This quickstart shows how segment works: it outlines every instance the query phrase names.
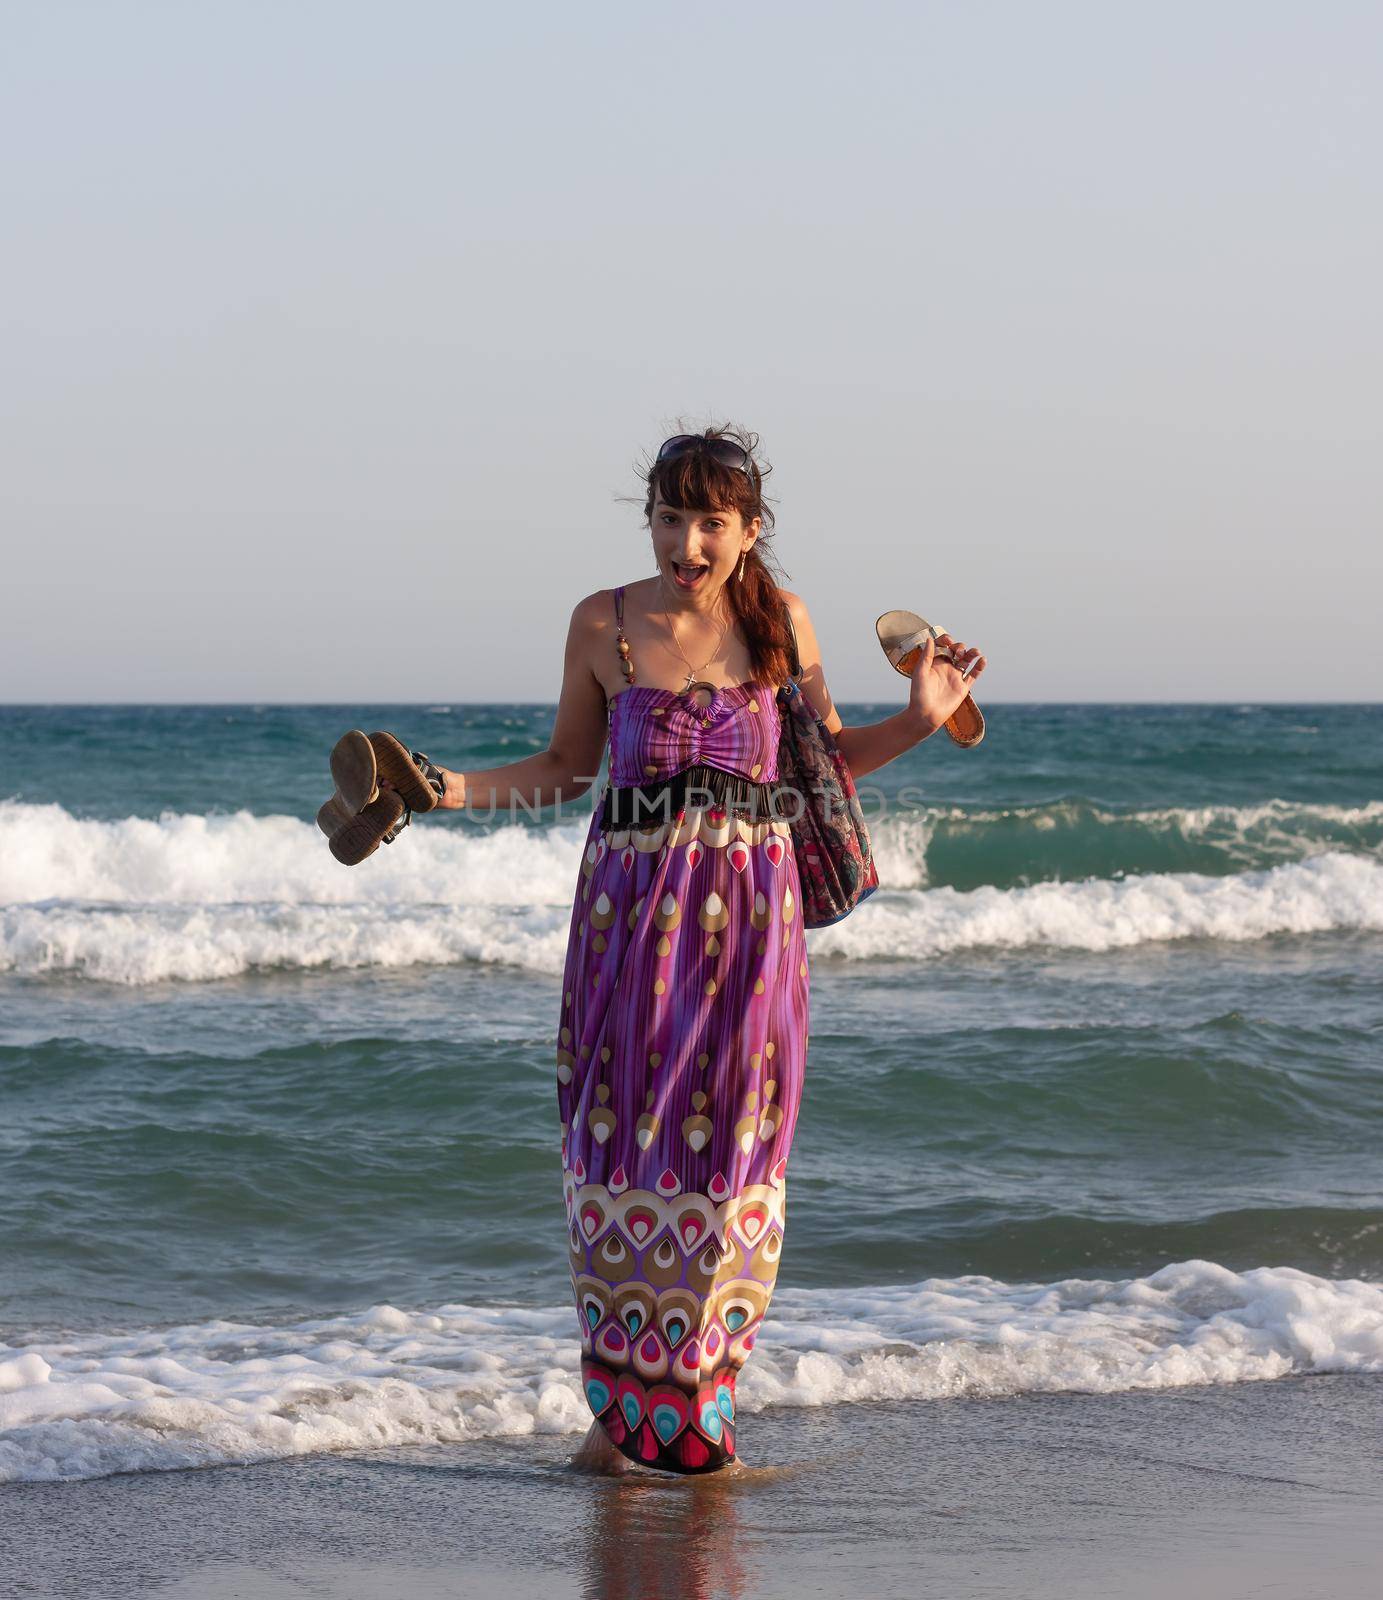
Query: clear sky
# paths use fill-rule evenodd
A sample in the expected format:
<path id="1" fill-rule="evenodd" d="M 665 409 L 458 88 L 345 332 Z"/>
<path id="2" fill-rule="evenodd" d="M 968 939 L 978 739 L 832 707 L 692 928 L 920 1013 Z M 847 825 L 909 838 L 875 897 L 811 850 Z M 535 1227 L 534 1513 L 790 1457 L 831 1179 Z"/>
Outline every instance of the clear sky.
<path id="1" fill-rule="evenodd" d="M 872 634 L 878 612 L 909 606 L 989 650 L 988 699 L 1383 699 L 1378 627 L 1383 493 L 1383 9 L 1374 3 L 712 4 L 139 3 L 0 0 L 0 700 L 381 700 L 554 699 L 569 609 L 580 595 L 651 571 L 632 463 L 679 420 L 732 419 L 759 430 L 773 468 L 778 556 L 813 612 L 836 698 L 900 696 Z"/>

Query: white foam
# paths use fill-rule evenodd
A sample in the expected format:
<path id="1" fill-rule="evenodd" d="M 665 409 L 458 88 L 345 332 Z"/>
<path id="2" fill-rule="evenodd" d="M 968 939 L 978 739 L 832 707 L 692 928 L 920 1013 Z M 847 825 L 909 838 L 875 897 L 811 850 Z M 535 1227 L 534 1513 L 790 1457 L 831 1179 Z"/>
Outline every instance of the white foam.
<path id="1" fill-rule="evenodd" d="M 986 886 L 966 893 L 943 887 L 927 891 L 879 892 L 848 918 L 814 935 L 813 953 L 853 958 L 921 958 L 979 948 L 1013 949 L 1031 947 L 1103 952 L 1153 942 L 1195 938 L 1242 942 L 1285 933 L 1306 934 L 1345 929 L 1383 930 L 1383 864 L 1368 858 L 1329 853 L 1306 861 L 1225 878 L 1194 874 L 1158 874 L 1072 883 L 1049 882 L 1005 891 Z"/>
<path id="2" fill-rule="evenodd" d="M 167 815 L 105 822 L 74 818 L 61 807 L 4 803 L 0 805 L 0 970 L 32 975 L 65 972 L 123 984 L 223 978 L 256 969 L 394 967 L 467 961 L 511 963 L 560 972 L 585 821 L 573 819 L 555 827 L 482 829 L 469 820 L 416 822 L 401 838 L 353 870 L 334 861 L 316 825 L 285 817 Z"/>
<path id="3" fill-rule="evenodd" d="M 571 818 L 556 827 L 483 829 L 467 816 L 416 820 L 397 841 L 350 870 L 336 862 L 316 824 L 284 816 L 164 814 L 156 820 L 128 817 L 113 822 L 74 818 L 62 806 L 0 802 L 0 906 L 62 901 L 120 906 L 326 905 L 424 903 L 440 905 L 540 905 L 570 902 L 579 850 L 590 817 Z"/>
<path id="4" fill-rule="evenodd" d="M 932 808 L 898 812 L 869 819 L 869 837 L 880 882 L 894 889 L 921 889 L 928 884 L 928 851 L 938 823 L 947 814 Z"/>
<path id="5" fill-rule="evenodd" d="M 61 807 L 0 802 L 0 970 L 29 975 L 68 973 L 125 984 L 227 977 L 255 969 L 392 967 L 465 961 L 514 963 L 551 974 L 561 970 L 585 817 L 542 828 L 510 826 L 487 832 L 464 820 L 423 821 L 354 870 L 339 867 L 313 824 L 286 817 L 172 815 L 106 822 L 74 818 Z M 1245 941 L 1276 934 L 1383 928 L 1383 863 L 1372 856 L 1334 853 L 1229 877 L 1173 873 L 965 891 L 901 887 L 924 875 L 926 840 L 935 816 L 895 816 L 879 834 L 883 889 L 846 921 L 811 935 L 813 953 L 842 957 L 918 959 L 981 947 L 1105 950 L 1182 937 Z"/>
<path id="6" fill-rule="evenodd" d="M 418 1312 L 380 1305 L 358 1314 L 273 1328 L 217 1321 L 136 1333 L 87 1335 L 0 1349 L 0 1481 L 43 1481 L 273 1459 L 322 1451 L 575 1432 L 590 1421 L 578 1384 L 579 1360 L 574 1309 L 453 1305 Z M 1383 1284 L 1326 1280 L 1286 1267 L 1239 1272 L 1192 1260 L 1141 1279 L 1010 1285 L 982 1276 L 858 1290 L 780 1290 L 739 1387 L 741 1409 L 1057 1391 L 1102 1392 L 1271 1379 L 1297 1372 L 1383 1372 Z"/>
<path id="7" fill-rule="evenodd" d="M 64 973 L 116 984 L 139 985 L 168 980 L 215 980 L 263 969 L 283 970 L 393 968 L 473 962 L 514 964 L 545 972 L 561 972 L 569 923 L 569 909 L 481 907 L 469 909 L 369 905 L 343 907 L 267 906 L 107 911 L 68 907 L 0 909 L 0 969 L 31 976 Z"/>

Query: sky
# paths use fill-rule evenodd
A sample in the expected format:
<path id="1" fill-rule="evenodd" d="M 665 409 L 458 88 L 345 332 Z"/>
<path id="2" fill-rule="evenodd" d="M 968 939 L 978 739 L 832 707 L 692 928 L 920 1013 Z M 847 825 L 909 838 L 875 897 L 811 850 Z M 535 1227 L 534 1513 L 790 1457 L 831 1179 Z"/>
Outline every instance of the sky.
<path id="1" fill-rule="evenodd" d="M 559 5 L 164 3 L 0 3 L 0 701 L 554 701 L 570 609 L 585 594 L 653 571 L 634 463 L 668 433 L 727 419 L 759 432 L 778 518 L 773 552 L 813 615 L 835 699 L 906 700 L 872 632 L 882 610 L 916 609 L 987 652 L 990 700 L 1382 700 L 1380 509 L 1383 505 L 1383 9 L 1372 3 L 1102 3 Z"/>

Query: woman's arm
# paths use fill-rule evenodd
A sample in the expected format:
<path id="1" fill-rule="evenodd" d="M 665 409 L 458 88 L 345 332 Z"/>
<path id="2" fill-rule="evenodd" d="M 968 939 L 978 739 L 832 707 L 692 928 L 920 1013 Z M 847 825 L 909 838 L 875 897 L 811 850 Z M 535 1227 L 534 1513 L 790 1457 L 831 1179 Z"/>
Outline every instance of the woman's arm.
<path id="1" fill-rule="evenodd" d="M 929 638 L 911 675 L 908 707 L 878 722 L 844 727 L 826 686 L 816 634 L 805 604 L 795 595 L 783 590 L 795 627 L 802 670 L 801 686 L 831 732 L 856 779 L 882 767 L 941 728 L 960 705 L 987 664 L 978 649 L 970 649 L 944 633 L 939 640 L 956 651 L 961 667 L 935 658 L 935 643 Z M 962 667 L 968 667 L 968 676 L 962 677 Z"/>
<path id="2" fill-rule="evenodd" d="M 447 787 L 439 805 L 448 809 L 507 810 L 516 806 L 537 807 L 571 802 L 587 792 L 597 777 L 607 729 L 605 690 L 591 669 L 596 642 L 604 636 L 600 623 L 610 606 L 609 595 L 596 594 L 583 599 L 573 611 L 566 641 L 563 681 L 551 737 L 546 750 L 500 767 L 462 772 L 442 768 Z"/>

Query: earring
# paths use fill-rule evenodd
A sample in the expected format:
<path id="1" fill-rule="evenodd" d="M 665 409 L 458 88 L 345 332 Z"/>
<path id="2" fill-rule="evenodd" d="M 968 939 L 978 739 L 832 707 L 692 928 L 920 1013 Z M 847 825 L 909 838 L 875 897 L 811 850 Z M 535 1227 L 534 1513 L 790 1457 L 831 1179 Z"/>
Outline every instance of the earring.
<path id="1" fill-rule="evenodd" d="M 739 582 L 743 581 L 745 566 L 745 562 L 747 558 L 747 551 L 742 554 L 737 577 Z"/>

